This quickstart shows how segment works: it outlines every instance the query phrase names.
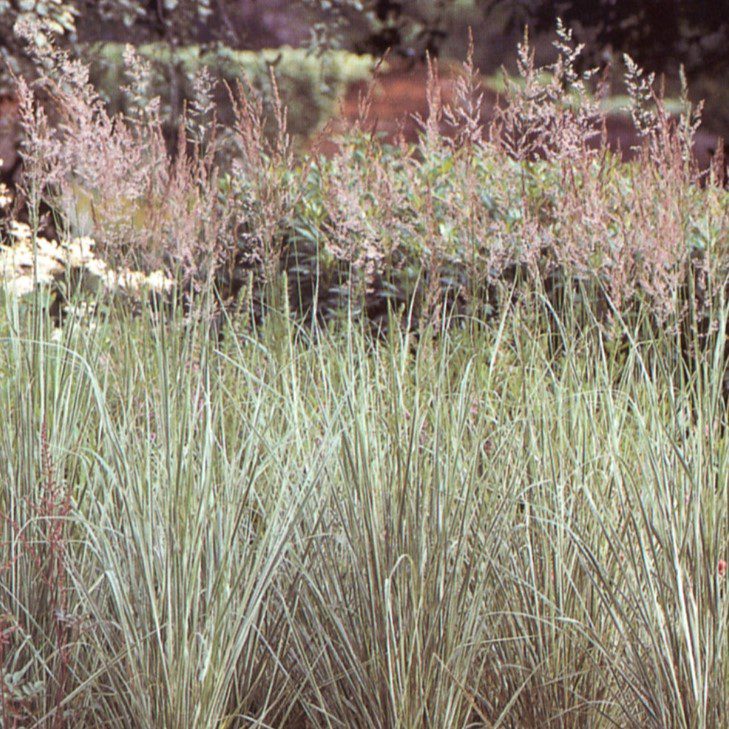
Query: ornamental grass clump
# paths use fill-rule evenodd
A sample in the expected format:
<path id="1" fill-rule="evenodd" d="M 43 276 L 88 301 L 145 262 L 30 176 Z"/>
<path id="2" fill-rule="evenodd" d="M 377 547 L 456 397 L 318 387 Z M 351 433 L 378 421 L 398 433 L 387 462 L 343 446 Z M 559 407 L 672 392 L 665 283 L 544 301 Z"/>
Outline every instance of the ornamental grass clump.
<path id="1" fill-rule="evenodd" d="M 47 726 L 208 726 L 226 720 L 242 725 L 253 719 L 275 725 L 295 709 L 293 689 L 276 658 L 289 630 L 269 601 L 278 588 L 273 581 L 290 546 L 294 525 L 317 471 L 300 480 L 300 469 L 287 468 L 274 438 L 267 456 L 265 444 L 252 435 L 257 429 L 255 408 L 239 424 L 243 430 L 234 435 L 225 388 L 244 389 L 245 372 L 219 387 L 207 330 L 178 321 L 177 334 L 146 316 L 133 321 L 126 311 L 105 322 L 100 314 L 93 330 L 68 319 L 58 341 L 51 339 L 51 322 L 36 310 L 21 309 L 9 302 L 6 312 L 12 335 L 3 327 L 0 398 L 5 415 L 0 444 L 3 488 L 0 497 L 2 540 L 9 558 L 2 566 L 0 608 L 3 617 L 3 723 L 35 721 Z M 278 485 L 268 488 L 258 479 L 264 474 Z"/>
<path id="2" fill-rule="evenodd" d="M 213 142 L 206 148 L 199 139 L 186 137 L 182 129 L 173 156 L 164 142 L 157 104 L 136 98 L 126 118 L 109 116 L 96 90 L 89 83 L 87 66 L 53 47 L 51 38 L 38 26 L 21 27 L 45 72 L 31 85 L 21 78 L 18 82 L 21 118 L 25 132 L 23 151 L 25 173 L 23 185 L 28 203 L 38 208 L 42 204 L 50 208 L 61 237 L 92 236 L 101 257 L 109 266 L 150 271 L 162 268 L 196 288 L 211 281 L 225 239 L 222 231 L 231 215 L 219 197 L 217 171 L 212 158 Z M 126 56 L 132 82 L 140 85 L 150 70 L 130 49 Z M 190 127 L 194 121 L 197 108 L 190 111 Z M 215 136 L 214 121 L 210 135 Z"/>
<path id="3" fill-rule="evenodd" d="M 517 284 L 518 294 L 545 285 L 557 307 L 562 290 L 573 288 L 598 304 L 608 322 L 614 310 L 626 314 L 645 303 L 660 321 L 678 308 L 704 307 L 724 296 L 727 268 L 727 192 L 710 182 L 702 188 L 690 147 L 699 119 L 684 100 L 685 113 L 676 121 L 638 69 L 629 65 L 628 81 L 642 143 L 636 162 L 625 163 L 608 146 L 600 103 L 586 91 L 592 73 L 578 75 L 574 68 L 578 52 L 568 31 L 560 27 L 556 63 L 537 69 L 526 40 L 519 51 L 521 84 L 507 84 L 506 97 L 487 129 L 480 130 L 478 76 L 468 61 L 451 104 L 442 103 L 436 64 L 429 65 L 428 116 L 420 121 L 423 129 L 418 146 L 380 146 L 362 124 L 331 159 L 316 161 L 317 189 L 309 194 L 316 203 L 322 195 L 324 206 L 309 204 L 294 237 L 295 243 L 317 253 L 317 267 L 340 267 L 331 287 L 352 290 L 373 309 L 371 302 L 381 298 L 426 322 L 439 310 L 489 316 L 499 304 L 494 288 Z M 321 303 L 333 298 L 320 287 Z M 690 301 L 689 287 L 701 301 Z"/>
<path id="4" fill-rule="evenodd" d="M 375 346 L 362 320 L 332 325 L 313 339 L 284 316 L 269 316 L 254 336 L 211 338 L 207 316 L 185 317 L 181 308 L 162 319 L 149 307 L 134 319 L 123 306 L 110 307 L 91 329 L 69 316 L 55 339 L 42 311 L 7 300 L 0 326 L 0 401 L 6 424 L 0 435 L 2 542 L 7 546 L 0 574 L 4 721 L 39 720 L 53 726 L 398 726 L 721 727 L 727 708 L 727 552 L 727 409 L 721 394 L 727 340 L 714 332 L 689 371 L 676 355 L 675 334 L 647 319 L 639 332 L 620 321 L 625 343 L 606 337 L 595 318 L 591 334 L 577 318 L 556 320 L 563 354 L 553 356 L 554 311 L 545 296 L 539 308 L 516 303 L 493 327 L 471 320 L 468 327 L 447 326 L 436 339 L 393 329 Z"/>
<path id="5" fill-rule="evenodd" d="M 54 49 L 49 34 L 24 29 L 43 72 L 33 86 L 18 80 L 25 140 L 25 198 L 31 206 L 48 205 L 65 237 L 91 236 L 106 263 L 179 276 L 187 294 L 213 283 L 228 304 L 250 292 L 259 316 L 262 297 L 281 301 L 279 275 L 286 272 L 293 311 L 324 321 L 350 309 L 384 326 L 390 309 L 412 327 L 448 319 L 448 312 L 489 318 L 515 298 L 543 285 L 557 309 L 567 288 L 596 303 L 607 326 L 616 312 L 628 316 L 645 304 L 660 321 L 679 308 L 700 318 L 725 295 L 727 271 L 727 192 L 695 167 L 691 144 L 701 116 L 684 95 L 681 117 L 673 118 L 648 78 L 627 58 L 626 82 L 640 144 L 633 162 L 624 162 L 607 144 L 601 85 L 593 92 L 594 71 L 576 72 L 580 48 L 560 24 L 554 64 L 538 68 L 526 37 L 518 52 L 520 83 L 507 80 L 504 98 L 488 125 L 481 118 L 482 95 L 470 52 L 449 104 L 443 102 L 437 64 L 429 62 L 428 107 L 417 146 L 380 144 L 365 96 L 357 125 L 341 139 L 330 157 L 293 155 L 286 114 L 272 73 L 270 121 L 261 96 L 249 82 L 229 91 L 235 122 L 229 129 L 217 123 L 214 82 L 204 71 L 194 81 L 196 100 L 187 107 L 174 149 L 166 147 L 157 104 L 143 96 L 152 69 L 130 49 L 125 54 L 130 81 L 128 115 L 110 117 L 89 79 L 85 65 Z"/>
<path id="6" fill-rule="evenodd" d="M 2 726 L 97 727 L 403 727 L 646 728 L 715 729 L 728 718 L 729 529 L 727 190 L 698 175 L 689 152 L 696 118 L 671 119 L 647 79 L 628 63 L 642 149 L 636 162 L 624 162 L 608 148 L 568 31 L 559 28 L 558 61 L 543 74 L 525 44 L 520 53 L 524 83 L 514 87 L 492 126 L 480 120 L 478 76 L 469 59 L 451 105 L 439 98 L 437 67 L 431 64 L 428 114 L 418 146 L 379 144 L 365 113 L 331 158 L 294 157 L 282 104 L 267 127 L 260 98 L 246 85 L 232 92 L 238 123 L 233 130 L 218 129 L 205 77 L 173 151 L 163 145 L 153 105 L 132 118 L 109 118 L 79 64 L 46 49 L 47 72 L 35 86 L 19 81 L 26 139 L 24 187 L 4 228 L 3 261 L 24 260 L 34 278 L 30 296 L 0 293 L 0 702 Z M 102 287 L 68 294 L 68 316 L 52 320 L 40 263 L 60 250 L 79 264 L 94 252 L 107 274 L 134 261 L 139 273 L 175 282 L 177 291 L 136 305 Z M 58 108 L 46 113 L 36 94 L 42 88 Z M 56 237 L 44 231 L 43 211 L 55 215 Z"/>

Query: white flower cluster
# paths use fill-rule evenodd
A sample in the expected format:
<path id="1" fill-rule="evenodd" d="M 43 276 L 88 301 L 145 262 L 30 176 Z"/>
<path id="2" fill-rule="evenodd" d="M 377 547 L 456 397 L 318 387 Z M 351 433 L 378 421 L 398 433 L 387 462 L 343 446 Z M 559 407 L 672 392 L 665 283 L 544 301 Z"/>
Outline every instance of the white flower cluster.
<path id="1" fill-rule="evenodd" d="M 13 199 L 9 190 L 6 185 L 0 182 L 0 213 L 10 208 Z M 0 166 L 2 166 L 2 159 L 0 159 Z"/>
<path id="2" fill-rule="evenodd" d="M 10 241 L 8 245 L 0 245 L 0 281 L 6 290 L 18 296 L 30 295 L 37 284 L 51 284 L 62 279 L 67 272 L 72 270 L 79 274 L 79 286 L 90 292 L 107 291 L 121 291 L 136 296 L 144 291 L 170 292 L 175 282 L 161 271 L 155 271 L 149 274 L 138 271 L 112 269 L 94 253 L 95 242 L 89 237 L 74 238 L 60 243 L 37 235 L 33 242 L 32 230 L 27 224 L 12 220 L 8 227 Z"/>

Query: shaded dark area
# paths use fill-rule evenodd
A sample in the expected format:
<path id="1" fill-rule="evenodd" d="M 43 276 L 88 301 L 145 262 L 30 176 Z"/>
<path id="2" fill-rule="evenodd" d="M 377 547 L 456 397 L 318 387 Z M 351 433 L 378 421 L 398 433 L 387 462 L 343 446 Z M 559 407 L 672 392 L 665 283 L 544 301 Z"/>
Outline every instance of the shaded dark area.
<path id="1" fill-rule="evenodd" d="M 682 63 L 690 75 L 704 71 L 710 73 L 725 72 L 729 66 L 727 47 L 729 40 L 729 3 L 725 0 L 612 0 L 571 0 L 566 2 L 536 2 L 533 14 L 537 30 L 550 31 L 559 16 L 569 27 L 575 27 L 588 45 L 588 55 L 596 60 L 605 49 L 630 53 L 638 63 L 653 70 L 676 73 Z"/>

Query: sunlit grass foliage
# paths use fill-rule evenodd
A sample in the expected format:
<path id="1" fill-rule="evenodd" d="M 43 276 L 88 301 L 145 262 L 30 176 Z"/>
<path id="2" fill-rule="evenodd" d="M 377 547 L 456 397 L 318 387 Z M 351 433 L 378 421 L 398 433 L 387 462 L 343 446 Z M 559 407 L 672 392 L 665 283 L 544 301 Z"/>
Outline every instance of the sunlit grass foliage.
<path id="1" fill-rule="evenodd" d="M 393 333 L 378 343 L 354 321 L 313 338 L 282 315 L 272 316 L 257 334 L 217 339 L 206 325 L 176 313 L 132 318 L 114 308 L 91 329 L 67 318 L 59 338 L 37 312 L 6 301 L 0 368 L 3 557 L 0 600 L 4 723 L 36 721 L 42 726 L 192 727 L 231 726 L 551 726 L 718 727 L 727 716 L 727 476 L 729 469 L 726 404 L 722 397 L 724 339 L 718 336 L 687 370 L 666 331 L 625 329 L 622 345 L 560 319 L 555 339 L 543 333 L 555 322 L 542 298 L 487 329 L 475 323 L 439 336 Z"/>

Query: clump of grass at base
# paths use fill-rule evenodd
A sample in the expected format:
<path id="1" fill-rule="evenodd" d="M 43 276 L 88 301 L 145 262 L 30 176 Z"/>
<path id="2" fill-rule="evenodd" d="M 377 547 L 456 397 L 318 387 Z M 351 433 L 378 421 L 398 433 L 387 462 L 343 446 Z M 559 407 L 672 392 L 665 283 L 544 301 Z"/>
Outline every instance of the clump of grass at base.
<path id="1" fill-rule="evenodd" d="M 615 350 L 597 328 L 579 331 L 575 322 L 561 321 L 563 348 L 558 352 L 542 332 L 550 311 L 537 303 L 502 319 L 500 328 L 475 325 L 433 338 L 394 333 L 378 344 L 354 321 L 307 341 L 287 318 L 271 321 L 254 337 L 214 339 L 205 324 L 177 315 L 132 319 L 118 306 L 91 331 L 68 320 L 60 342 L 9 304 L 0 396 L 6 424 L 1 441 L 3 538 L 11 556 L 0 575 L 6 717 L 64 718 L 75 726 L 527 726 L 719 726 L 726 711 L 727 586 L 717 567 L 727 553 L 727 418 L 716 371 L 701 364 L 688 376 L 674 356 L 674 340 L 663 331 Z M 706 358 L 721 361 L 722 338 L 716 337 Z"/>

